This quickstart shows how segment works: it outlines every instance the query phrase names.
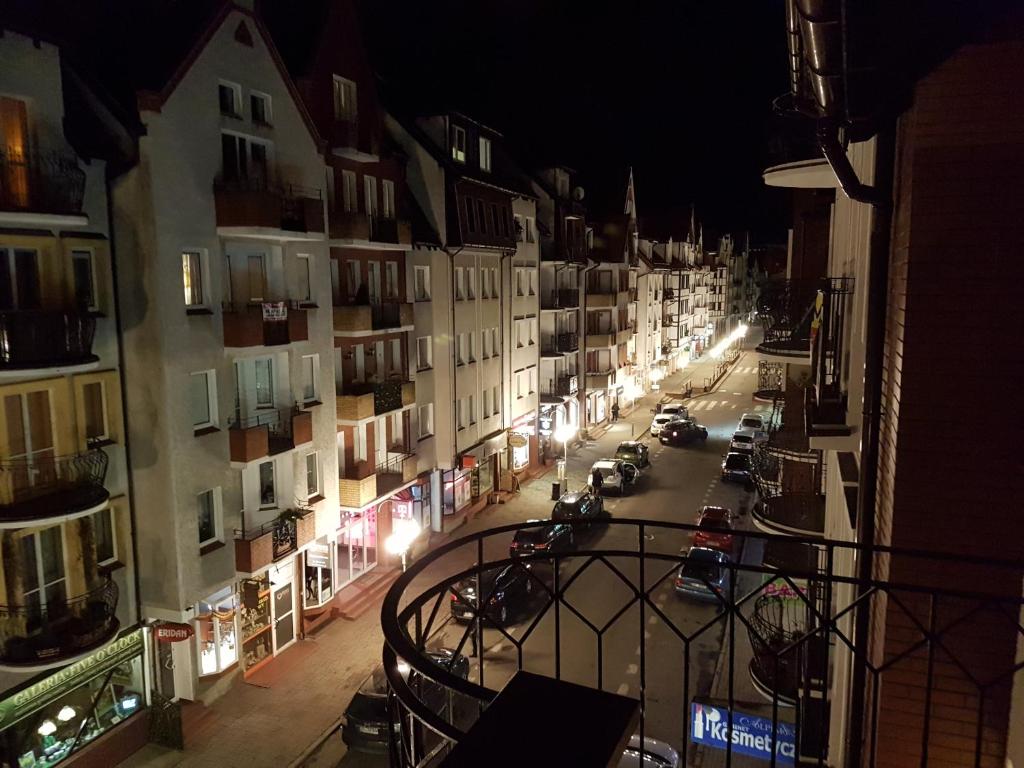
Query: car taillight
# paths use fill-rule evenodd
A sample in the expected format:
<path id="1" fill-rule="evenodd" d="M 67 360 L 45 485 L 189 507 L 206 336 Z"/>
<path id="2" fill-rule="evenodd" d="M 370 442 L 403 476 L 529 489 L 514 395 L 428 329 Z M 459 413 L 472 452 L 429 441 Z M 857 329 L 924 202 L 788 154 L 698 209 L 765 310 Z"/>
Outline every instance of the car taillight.
<path id="1" fill-rule="evenodd" d="M 675 578 L 675 585 L 678 586 L 683 586 L 684 584 L 684 579 L 680 577 Z"/>
<path id="2" fill-rule="evenodd" d="M 546 549 L 549 545 L 545 542 L 546 543 L 539 543 L 534 545 L 534 549 L 537 550 L 542 550 Z"/>

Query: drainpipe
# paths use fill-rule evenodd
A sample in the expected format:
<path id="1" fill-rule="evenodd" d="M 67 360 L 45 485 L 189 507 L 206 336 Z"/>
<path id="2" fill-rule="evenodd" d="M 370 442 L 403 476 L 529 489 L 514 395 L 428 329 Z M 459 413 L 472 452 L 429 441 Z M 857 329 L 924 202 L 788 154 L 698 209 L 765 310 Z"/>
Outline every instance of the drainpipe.
<path id="1" fill-rule="evenodd" d="M 588 395 L 586 383 L 587 373 L 587 338 L 589 334 L 587 308 L 587 276 L 589 272 L 597 267 L 599 263 L 595 262 L 584 268 L 580 276 L 580 289 L 583 294 L 582 333 L 584 341 L 583 360 L 584 363 L 582 372 L 584 380 L 584 384 L 581 391 L 583 392 L 582 404 L 582 416 L 580 422 L 584 429 L 589 428 L 589 419 L 587 413 L 587 403 Z"/>

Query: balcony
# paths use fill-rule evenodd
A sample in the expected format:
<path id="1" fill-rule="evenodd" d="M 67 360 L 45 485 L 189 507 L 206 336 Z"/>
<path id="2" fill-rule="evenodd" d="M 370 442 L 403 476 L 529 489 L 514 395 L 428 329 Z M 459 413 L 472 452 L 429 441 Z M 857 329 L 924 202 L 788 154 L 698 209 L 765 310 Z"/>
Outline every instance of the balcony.
<path id="1" fill-rule="evenodd" d="M 593 289 L 588 289 L 586 300 L 586 309 L 614 308 L 626 300 L 627 291 L 611 291 L 605 288 Z"/>
<path id="2" fill-rule="evenodd" d="M 763 341 L 757 346 L 757 351 L 763 354 L 791 358 L 800 363 L 810 357 L 810 339 L 815 300 L 818 291 L 824 284 L 819 280 L 773 280 L 763 284 L 757 304 L 758 317 L 764 329 Z M 711 316 L 719 316 L 713 311 Z"/>
<path id="3" fill-rule="evenodd" d="M 585 377 L 586 388 L 588 392 L 594 390 L 611 389 L 614 385 L 614 380 L 615 368 L 610 368 L 604 371 L 587 370 Z"/>
<path id="4" fill-rule="evenodd" d="M 214 183 L 214 194 L 218 234 L 227 237 L 256 237 L 282 241 L 315 241 L 324 239 L 325 231 L 323 200 L 320 189 L 305 188 L 290 184 L 276 184 L 259 179 L 219 180 Z"/>
<path id="5" fill-rule="evenodd" d="M 337 395 L 337 419 L 343 422 L 358 422 L 415 404 L 416 400 L 415 389 L 415 382 L 410 381 L 393 380 L 385 382 L 354 383 L 345 385 L 345 394 Z"/>
<path id="6" fill-rule="evenodd" d="M 333 310 L 333 321 L 335 333 L 348 336 L 363 336 L 378 332 L 393 331 L 401 329 L 411 329 L 414 323 L 413 314 L 413 303 L 396 301 L 389 303 L 381 303 L 335 306 Z"/>
<path id="7" fill-rule="evenodd" d="M 223 317 L 224 347 L 237 348 L 259 346 L 280 346 L 295 342 L 308 340 L 308 324 L 307 311 L 298 307 L 295 302 L 284 300 L 249 304 L 225 304 L 223 308 Z"/>
<path id="8" fill-rule="evenodd" d="M 579 335 L 573 332 L 567 332 L 550 335 L 545 337 L 542 347 L 542 355 L 549 357 L 555 357 L 576 352 L 579 348 Z"/>
<path id="9" fill-rule="evenodd" d="M 616 333 L 613 331 L 587 331 L 586 338 L 586 349 L 601 349 L 610 347 L 616 345 Z"/>
<path id="10" fill-rule="evenodd" d="M 375 139 L 370 130 L 369 121 L 360 121 L 357 114 L 351 114 L 334 120 L 327 131 L 332 154 L 360 162 L 376 162 L 379 158 L 379 148 Z"/>
<path id="11" fill-rule="evenodd" d="M 541 309 L 546 310 L 575 309 L 579 307 L 580 293 L 578 289 L 572 288 L 564 288 L 542 293 L 541 300 Z"/>
<path id="12" fill-rule="evenodd" d="M 411 453 L 410 446 L 393 446 L 392 457 L 376 466 L 376 498 L 382 497 L 395 490 L 406 483 L 413 481 L 417 476 L 417 461 L 415 456 Z"/>
<path id="13" fill-rule="evenodd" d="M 241 573 L 251 574 L 294 553 L 307 544 L 314 540 L 316 531 L 314 510 L 309 508 L 296 508 L 282 511 L 277 518 L 253 529 L 235 530 L 235 552 L 236 570 Z"/>
<path id="14" fill-rule="evenodd" d="M 312 442 L 312 413 L 295 407 L 283 409 L 265 409 L 243 418 L 237 414 L 229 428 L 230 461 L 244 463 L 291 450 L 298 446 Z"/>
<path id="15" fill-rule="evenodd" d="M 807 388 L 804 406 L 806 434 L 810 437 L 849 437 L 854 429 L 847 422 L 847 372 L 843 371 L 848 308 L 853 294 L 853 278 L 827 278 L 823 282 L 820 326 L 811 342 L 811 362 L 813 385 Z"/>
<path id="16" fill-rule="evenodd" d="M 635 332 L 631 327 L 627 326 L 627 327 L 619 331 L 615 335 L 615 344 L 624 344 L 628 342 L 630 338 Z"/>
<path id="17" fill-rule="evenodd" d="M 900 707 L 892 743 L 904 744 L 907 728 L 919 737 L 933 724 L 943 740 L 949 731 L 935 724 L 933 696 L 955 689 L 946 720 L 970 735 L 955 764 L 981 764 L 984 743 L 973 736 L 991 725 L 990 713 L 1008 701 L 1010 682 L 1024 674 L 1013 651 L 1024 601 L 1020 594 L 1020 562 L 994 562 L 981 594 L 966 593 L 957 573 L 981 574 L 989 563 L 964 563 L 963 553 L 933 554 L 831 540 L 821 542 L 826 552 L 820 570 L 770 570 L 750 560 L 745 553 L 768 549 L 779 537 L 755 531 L 734 531 L 744 558 L 726 562 L 728 588 L 715 591 L 709 583 L 704 603 L 673 594 L 675 573 L 689 561 L 686 547 L 697 527 L 691 524 L 612 518 L 601 538 L 577 537 L 577 549 L 528 555 L 536 567 L 505 558 L 510 536 L 537 523 L 522 522 L 467 534 L 454 547 L 442 547 L 421 555 L 397 580 L 383 601 L 384 671 L 393 693 L 391 763 L 398 768 L 443 764 L 446 757 L 460 765 L 529 764 L 532 755 L 553 753 L 545 746 L 565 734 L 566 722 L 537 720 L 535 699 L 509 709 L 500 692 L 521 669 L 547 676 L 552 687 L 568 683 L 598 691 L 613 691 L 624 680 L 640 714 L 623 738 L 635 727 L 689 757 L 684 764 L 729 764 L 725 743 L 766 744 L 763 765 L 777 752 L 779 764 L 833 764 L 828 756 L 843 745 L 827 743 L 829 732 L 846 732 L 854 718 L 883 723 L 891 706 Z M 510 565 L 534 593 L 508 627 L 495 628 L 488 597 L 467 601 L 467 622 L 451 622 L 448 607 L 457 581 Z M 467 655 L 475 632 L 489 649 L 475 658 L 468 679 L 440 665 L 424 652 L 442 645 Z M 751 728 L 707 742 L 707 722 L 722 722 L 730 712 L 756 716 Z M 504 706 L 501 728 L 514 740 L 480 740 L 487 712 Z M 866 554 L 883 566 L 861 579 L 849 565 Z M 607 728 L 608 712 L 598 707 L 585 712 L 585 728 Z M 696 702 L 711 707 L 700 746 L 694 720 Z M 995 627 L 1009 646 L 995 655 L 985 633 Z M 870 632 L 853 632 L 854 613 L 870 617 Z M 755 765 L 751 756 L 735 754 L 733 765 Z M 868 752 L 858 764 L 874 764 L 877 756 Z M 1005 681 L 998 691 L 978 681 Z M 606 642 L 613 637 L 634 638 L 617 644 Z M 578 749 L 578 739 L 566 739 L 569 749 Z M 917 754 L 913 765 L 932 764 Z M 886 646 L 878 646 L 883 629 L 887 630 Z M 935 573 L 935 582 L 915 576 Z M 1002 735 L 993 728 L 990 745 Z"/>
<path id="18" fill-rule="evenodd" d="M 578 389 L 578 377 L 574 375 L 570 376 L 560 376 L 554 381 L 553 390 L 553 394 L 564 397 L 577 395 Z"/>
<path id="19" fill-rule="evenodd" d="M 104 486 L 109 457 L 103 450 L 93 449 L 80 454 L 60 457 L 35 457 L 30 460 L 10 460 L 0 463 L 0 528 L 17 528 L 45 524 L 52 524 L 92 514 L 106 507 L 110 494 Z"/>
<path id="20" fill-rule="evenodd" d="M 407 220 L 399 219 L 393 217 L 373 216 L 370 220 L 370 240 L 374 242 L 401 245 L 407 247 L 411 245 L 411 226 Z"/>
<path id="21" fill-rule="evenodd" d="M 3 644 L 0 650 L 0 667 L 9 667 L 26 671 L 38 671 L 70 663 L 77 658 L 90 654 L 113 638 L 117 634 L 120 625 L 116 616 L 118 589 L 114 581 L 108 580 L 87 593 L 71 599 L 56 598 L 48 600 L 45 606 L 0 606 L 0 638 Z"/>
<path id="22" fill-rule="evenodd" d="M 95 367 L 99 358 L 91 352 L 95 329 L 95 318 L 86 314 L 72 311 L 30 310 L 0 311 L 0 373 L 65 368 Z"/>
<path id="23" fill-rule="evenodd" d="M 86 175 L 74 156 L 53 152 L 26 152 L 0 146 L 0 226 L 86 226 L 89 222 L 82 208 Z"/>

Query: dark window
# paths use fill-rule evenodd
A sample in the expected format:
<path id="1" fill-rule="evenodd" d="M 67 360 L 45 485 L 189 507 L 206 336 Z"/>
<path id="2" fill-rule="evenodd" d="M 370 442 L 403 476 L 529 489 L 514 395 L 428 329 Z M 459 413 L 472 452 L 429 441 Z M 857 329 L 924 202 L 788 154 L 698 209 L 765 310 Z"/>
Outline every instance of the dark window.
<path id="1" fill-rule="evenodd" d="M 498 209 L 495 203 L 490 204 L 491 224 L 491 232 L 496 235 L 499 233 L 499 226 Z"/>
<path id="2" fill-rule="evenodd" d="M 219 88 L 219 98 L 220 110 L 222 114 L 232 116 L 237 116 L 238 110 L 235 102 L 236 96 L 236 92 L 234 88 L 220 83 Z"/>
<path id="3" fill-rule="evenodd" d="M 479 231 L 486 234 L 488 231 L 486 223 L 486 215 L 484 202 L 480 200 L 476 200 L 476 212 L 479 223 Z"/>
<path id="4" fill-rule="evenodd" d="M 237 181 L 243 179 L 247 176 L 247 162 L 245 142 L 239 137 L 229 134 L 222 134 L 222 173 L 225 181 Z"/>
<path id="5" fill-rule="evenodd" d="M 467 228 L 469 232 L 476 232 L 476 223 L 474 213 L 474 209 L 473 200 L 469 198 L 465 198 L 464 203 L 466 214 Z"/>

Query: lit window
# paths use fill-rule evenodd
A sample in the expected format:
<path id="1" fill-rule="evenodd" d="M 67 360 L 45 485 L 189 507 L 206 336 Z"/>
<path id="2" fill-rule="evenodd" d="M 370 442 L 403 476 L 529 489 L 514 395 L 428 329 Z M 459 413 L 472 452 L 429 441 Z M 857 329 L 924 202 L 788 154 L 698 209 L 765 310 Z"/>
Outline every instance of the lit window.
<path id="1" fill-rule="evenodd" d="M 187 251 L 182 253 L 182 266 L 185 303 L 186 307 L 202 307 L 205 303 L 201 254 L 196 251 Z"/>
<path id="2" fill-rule="evenodd" d="M 458 126 L 452 126 L 452 135 L 451 139 L 452 143 L 451 149 L 453 159 L 459 162 L 464 163 L 466 159 L 466 133 L 464 129 Z"/>
<path id="3" fill-rule="evenodd" d="M 303 356 L 301 361 L 302 365 L 303 399 L 304 403 L 310 403 L 318 401 L 319 358 L 318 354 L 309 355 Z"/>
<path id="4" fill-rule="evenodd" d="M 491 171 L 491 140 L 480 136 L 479 143 L 480 168 L 485 171 Z"/>

